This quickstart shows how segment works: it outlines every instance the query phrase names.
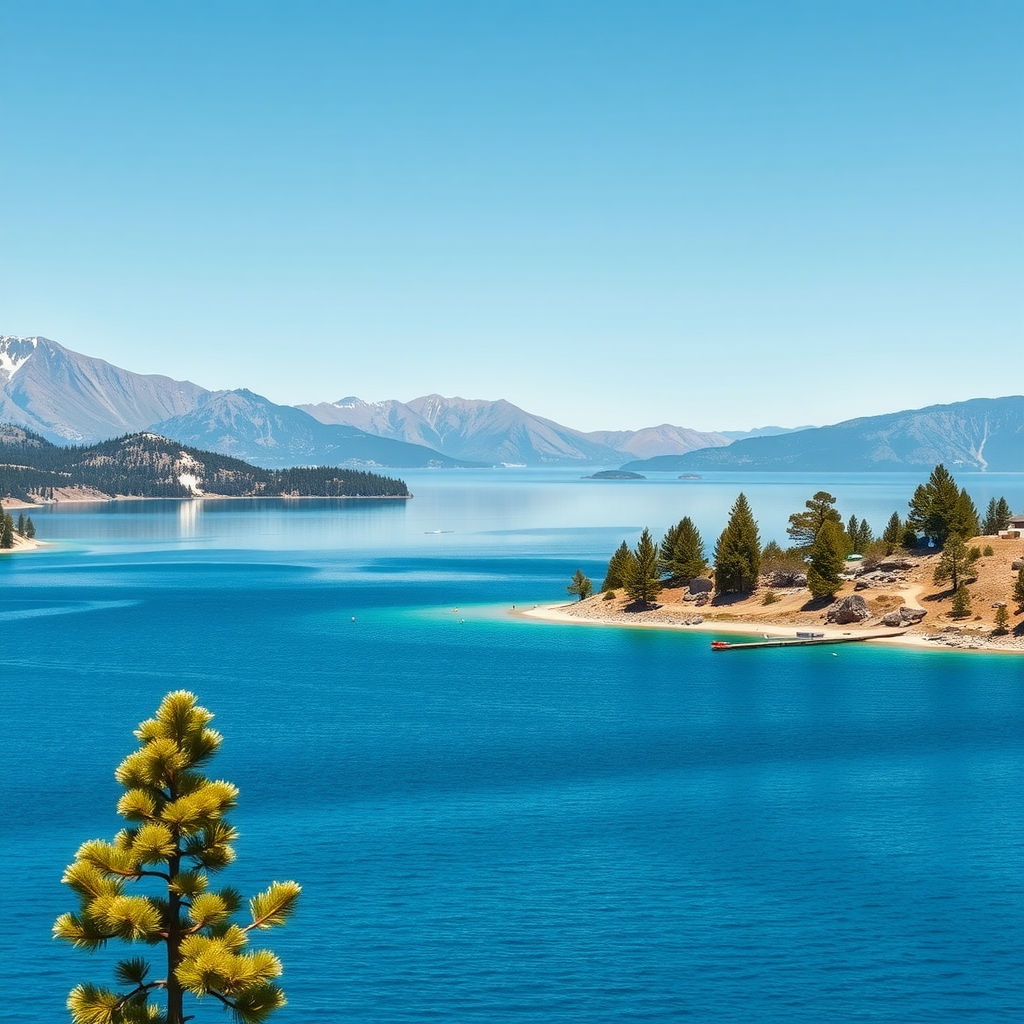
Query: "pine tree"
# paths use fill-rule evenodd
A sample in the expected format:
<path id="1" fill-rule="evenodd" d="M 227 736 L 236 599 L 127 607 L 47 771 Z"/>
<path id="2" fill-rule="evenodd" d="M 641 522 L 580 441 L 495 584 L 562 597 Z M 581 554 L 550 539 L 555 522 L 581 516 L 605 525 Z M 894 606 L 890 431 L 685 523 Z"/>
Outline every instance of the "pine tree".
<path id="1" fill-rule="evenodd" d="M 933 580 L 937 584 L 950 579 L 953 592 L 957 590 L 961 579 L 980 556 L 980 549 L 968 549 L 963 537 L 958 533 L 952 533 L 946 538 L 946 542 L 933 574 Z"/>
<path id="2" fill-rule="evenodd" d="M 886 554 L 892 554 L 902 543 L 905 529 L 904 524 L 898 512 L 893 512 L 882 534 L 882 539 L 886 546 Z"/>
<path id="3" fill-rule="evenodd" d="M 87 984 L 74 987 L 67 1000 L 74 1024 L 129 1024 L 146 1021 L 184 1024 L 183 993 L 211 995 L 243 1024 L 262 1022 L 286 1001 L 274 979 L 282 973 L 279 959 L 268 950 L 247 951 L 250 932 L 283 924 L 294 909 L 301 888 L 293 882 L 275 883 L 249 901 L 251 923 L 240 925 L 231 921 L 243 901 L 236 889 L 209 890 L 209 875 L 233 862 L 236 833 L 223 816 L 236 805 L 237 789 L 225 781 L 210 781 L 199 770 L 214 756 L 222 741 L 221 735 L 207 726 L 214 715 L 197 704 L 194 694 L 179 690 L 165 696 L 154 718 L 142 722 L 135 733 L 141 747 L 126 757 L 114 774 L 126 791 L 117 804 L 118 813 L 132 824 L 109 842 L 94 840 L 82 844 L 63 878 L 81 900 L 79 912 L 60 915 L 54 926 L 54 936 L 86 950 L 97 950 L 113 939 L 165 947 L 167 970 L 165 978 L 149 981 L 150 965 L 142 956 L 120 961 L 114 971 L 121 993 Z M 144 881 L 159 890 L 159 896 L 126 894 L 126 884 Z M 149 1000 L 162 996 L 167 1002 L 163 1011 Z"/>
<path id="4" fill-rule="evenodd" d="M 601 588 L 601 592 L 606 592 L 621 589 L 624 585 L 626 574 L 634 556 L 624 540 L 612 556 Z"/>
<path id="5" fill-rule="evenodd" d="M 859 525 L 858 534 L 855 540 L 855 545 L 854 550 L 858 553 L 864 553 L 874 540 L 873 532 L 866 518 L 862 518 Z"/>
<path id="6" fill-rule="evenodd" d="M 1018 606 L 1018 611 L 1024 611 L 1024 569 L 1020 569 L 1017 574 L 1012 592 L 1012 596 Z"/>
<path id="7" fill-rule="evenodd" d="M 622 586 L 631 600 L 645 604 L 651 604 L 661 589 L 657 560 L 657 551 L 649 530 L 645 528 L 642 533 L 631 559 L 627 566 Z"/>
<path id="8" fill-rule="evenodd" d="M 927 484 L 918 486 L 910 503 L 910 513 L 907 518 L 907 524 L 910 529 L 932 539 L 941 548 L 950 532 L 958 532 L 963 536 L 976 536 L 978 531 L 977 511 L 965 490 L 958 489 L 952 476 L 940 463 L 932 472 Z"/>
<path id="9" fill-rule="evenodd" d="M 19 513 L 16 528 L 17 533 L 22 536 L 25 536 L 25 518 L 24 513 Z"/>
<path id="10" fill-rule="evenodd" d="M 674 582 L 685 584 L 705 571 L 706 565 L 703 540 L 693 521 L 687 516 L 667 532 L 662 542 L 659 558 L 659 569 Z M 667 546 L 671 539 L 671 547 Z"/>
<path id="11" fill-rule="evenodd" d="M 0 549 L 11 549 L 14 545 L 14 523 L 11 515 L 7 513 L 2 513 L 2 524 L 0 524 Z"/>
<path id="12" fill-rule="evenodd" d="M 593 589 L 591 580 L 578 568 L 575 573 L 571 582 L 567 587 L 568 593 L 578 595 L 580 601 L 590 596 Z"/>
<path id="13" fill-rule="evenodd" d="M 811 563 L 807 572 L 808 586 L 815 599 L 834 595 L 841 585 L 841 574 L 845 559 L 843 534 L 840 526 L 830 521 L 824 523 L 811 550 Z"/>
<path id="14" fill-rule="evenodd" d="M 981 530 L 983 535 L 994 535 L 998 533 L 1000 528 L 998 524 L 998 502 L 996 498 L 992 497 L 989 502 L 987 507 L 985 516 L 982 522 Z"/>
<path id="15" fill-rule="evenodd" d="M 961 618 L 968 616 L 971 611 L 971 596 L 966 584 L 962 583 L 956 589 L 953 599 L 950 613 L 952 617 Z"/>
<path id="16" fill-rule="evenodd" d="M 787 532 L 796 547 L 808 547 L 813 544 L 821 527 L 826 521 L 830 521 L 842 527 L 841 517 L 835 506 L 836 498 L 827 492 L 819 491 L 814 494 L 812 498 L 805 503 L 806 511 L 790 515 Z"/>
<path id="17" fill-rule="evenodd" d="M 658 558 L 658 564 L 659 570 L 663 576 L 673 579 L 673 552 L 678 538 L 682 523 L 680 522 L 669 527 L 663 537 L 659 547 Z"/>
<path id="18" fill-rule="evenodd" d="M 956 532 L 965 538 L 972 538 L 978 536 L 981 532 L 981 528 L 977 509 L 973 501 L 968 494 L 965 488 L 961 488 L 955 508 L 953 517 L 949 524 L 949 532 Z"/>
<path id="19" fill-rule="evenodd" d="M 720 593 L 751 591 L 755 588 L 760 570 L 761 551 L 757 526 L 745 495 L 741 492 L 731 510 L 729 520 L 716 545 L 714 553 L 716 590 Z"/>
<path id="20" fill-rule="evenodd" d="M 997 499 L 993 497 L 988 504 L 985 517 L 981 525 L 981 532 L 985 535 L 995 535 L 1008 527 L 1012 513 L 1009 505 L 1005 497 Z"/>
<path id="21" fill-rule="evenodd" d="M 1005 497 L 1000 497 L 996 510 L 996 532 L 1006 530 L 1009 526 L 1010 520 L 1012 517 L 1012 511 Z"/>
<path id="22" fill-rule="evenodd" d="M 25 536 L 30 539 L 34 539 L 36 534 L 35 526 L 30 516 L 25 521 Z"/>
<path id="23" fill-rule="evenodd" d="M 1009 614 L 1005 605 L 1001 604 L 996 608 L 994 620 L 995 632 L 999 633 L 1003 633 L 1007 632 L 1007 627 L 1009 623 Z"/>

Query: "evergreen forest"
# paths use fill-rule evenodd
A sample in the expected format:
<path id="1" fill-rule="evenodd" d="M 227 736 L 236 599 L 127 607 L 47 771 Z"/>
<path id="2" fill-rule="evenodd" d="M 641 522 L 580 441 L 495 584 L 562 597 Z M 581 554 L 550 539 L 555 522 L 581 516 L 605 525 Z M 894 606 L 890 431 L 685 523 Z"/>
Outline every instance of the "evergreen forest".
<path id="1" fill-rule="evenodd" d="M 0 498 L 40 501 L 52 500 L 56 492 L 82 487 L 111 497 L 186 498 L 200 494 L 231 497 L 273 497 L 288 496 L 409 498 L 410 494 L 404 481 L 361 470 L 327 466 L 298 467 L 280 470 L 263 469 L 234 458 L 186 446 L 151 433 L 133 434 L 88 446 L 56 446 L 30 431 L 4 424 L 0 428 Z"/>

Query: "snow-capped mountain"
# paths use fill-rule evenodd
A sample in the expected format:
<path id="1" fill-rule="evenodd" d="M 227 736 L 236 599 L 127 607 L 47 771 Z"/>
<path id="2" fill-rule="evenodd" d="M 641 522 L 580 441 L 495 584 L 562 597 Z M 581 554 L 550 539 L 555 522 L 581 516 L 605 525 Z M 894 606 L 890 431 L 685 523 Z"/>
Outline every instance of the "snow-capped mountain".
<path id="1" fill-rule="evenodd" d="M 23 426 L 56 443 L 88 443 L 143 429 L 155 422 L 191 411 L 208 391 L 188 381 L 176 381 L 161 375 L 143 375 L 124 370 L 103 360 L 76 353 L 47 338 L 0 336 L 0 420 Z"/>

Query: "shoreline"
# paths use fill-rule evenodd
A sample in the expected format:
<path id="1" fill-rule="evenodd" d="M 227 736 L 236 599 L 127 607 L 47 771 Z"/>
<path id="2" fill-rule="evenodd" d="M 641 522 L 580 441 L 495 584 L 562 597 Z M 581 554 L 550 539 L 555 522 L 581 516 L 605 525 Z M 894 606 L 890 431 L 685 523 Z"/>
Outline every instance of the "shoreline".
<path id="1" fill-rule="evenodd" d="M 578 607 L 579 601 L 562 604 L 538 605 L 531 608 L 512 610 L 509 614 L 542 622 L 600 627 L 633 628 L 729 634 L 771 639 L 796 639 L 797 626 L 738 619 L 719 620 L 705 616 L 703 622 L 695 624 L 639 618 L 645 612 L 635 613 L 616 612 L 604 615 L 575 615 L 566 609 Z M 934 634 L 894 628 L 891 636 L 875 636 L 881 627 L 877 625 L 848 629 L 832 626 L 805 626 L 800 629 L 823 633 L 825 639 L 855 640 L 858 633 L 872 632 L 872 639 L 860 641 L 887 646 L 899 646 L 919 650 L 981 651 L 987 653 L 1024 655 L 1024 639 L 1009 634 L 1004 638 L 965 634 Z M 1001 643 L 1002 638 L 1011 642 Z"/>
<path id="2" fill-rule="evenodd" d="M 400 495 L 286 495 L 282 494 L 242 495 L 223 495 L 211 493 L 181 497 L 162 497 L 119 495 L 113 496 L 91 496 L 57 499 L 36 503 L 25 502 L 20 499 L 3 499 L 4 510 L 50 509 L 64 505 L 93 504 L 136 501 L 140 502 L 163 501 L 175 501 L 182 502 L 211 500 L 216 501 L 267 500 L 295 501 L 310 500 L 337 500 L 341 501 L 358 500 L 389 501 L 394 500 L 403 501 L 412 499 L 414 494 Z"/>
<path id="3" fill-rule="evenodd" d="M 14 546 L 11 548 L 0 548 L 0 556 L 5 555 L 13 555 L 19 553 L 26 553 L 36 551 L 53 546 L 54 542 L 49 542 L 22 537 L 16 534 L 14 540 Z"/>

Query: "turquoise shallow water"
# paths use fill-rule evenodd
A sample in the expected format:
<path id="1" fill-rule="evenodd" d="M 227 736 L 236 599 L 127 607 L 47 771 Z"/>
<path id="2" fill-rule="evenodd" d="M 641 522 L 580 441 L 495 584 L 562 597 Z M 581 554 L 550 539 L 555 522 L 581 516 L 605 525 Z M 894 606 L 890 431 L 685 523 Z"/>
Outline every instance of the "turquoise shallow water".
<path id="1" fill-rule="evenodd" d="M 507 616 L 509 605 L 559 599 L 577 564 L 594 576 L 627 527 L 663 526 L 650 510 L 688 509 L 670 485 L 599 492 L 568 479 L 526 474 L 479 486 L 455 475 L 414 479 L 411 504 L 145 504 L 39 516 L 40 535 L 66 538 L 55 550 L 2 562 L 3 713 L 0 752 L 2 837 L 0 979 L 4 1022 L 64 1020 L 63 997 L 77 980 L 105 980 L 110 955 L 86 956 L 49 939 L 52 918 L 72 905 L 58 878 L 80 841 L 116 832 L 114 766 L 132 747 L 131 730 L 172 687 L 195 689 L 227 737 L 215 771 L 241 786 L 239 860 L 226 877 L 247 892 L 292 876 L 305 886 L 295 922 L 266 938 L 285 961 L 286 1021 L 851 1021 L 1020 1020 L 1024 1010 L 1024 665 L 1013 657 L 855 648 L 712 657 L 706 636 L 546 625 Z M 897 507 L 894 484 L 851 480 L 882 507 Z M 761 507 L 798 508 L 786 490 L 761 494 Z M 572 527 L 573 501 L 588 509 Z M 224 1019 L 214 1005 L 197 1019 Z"/>

